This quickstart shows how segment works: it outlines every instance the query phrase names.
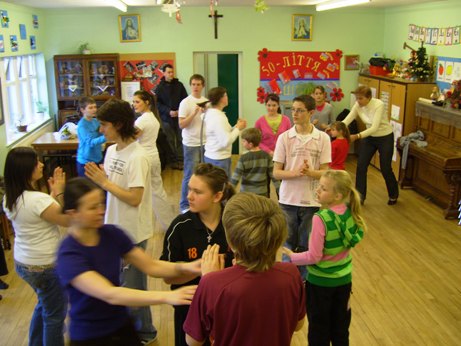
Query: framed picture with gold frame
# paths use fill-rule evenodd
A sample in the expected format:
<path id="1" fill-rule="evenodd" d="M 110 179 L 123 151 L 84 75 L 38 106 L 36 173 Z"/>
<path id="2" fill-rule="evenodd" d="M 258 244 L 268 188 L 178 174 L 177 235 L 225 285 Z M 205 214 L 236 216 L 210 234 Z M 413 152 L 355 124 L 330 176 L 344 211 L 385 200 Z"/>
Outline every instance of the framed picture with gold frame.
<path id="1" fill-rule="evenodd" d="M 293 14 L 292 17 L 291 40 L 294 41 L 312 41 L 312 22 L 313 16 L 306 14 Z"/>
<path id="2" fill-rule="evenodd" d="M 347 70 L 359 70 L 360 68 L 360 56 L 358 55 L 345 55 L 344 58 L 345 58 L 344 63 L 344 69 Z"/>
<path id="3" fill-rule="evenodd" d="M 119 24 L 120 42 L 141 42 L 141 22 L 140 15 L 136 14 L 125 14 L 123 15 L 119 15 Z"/>

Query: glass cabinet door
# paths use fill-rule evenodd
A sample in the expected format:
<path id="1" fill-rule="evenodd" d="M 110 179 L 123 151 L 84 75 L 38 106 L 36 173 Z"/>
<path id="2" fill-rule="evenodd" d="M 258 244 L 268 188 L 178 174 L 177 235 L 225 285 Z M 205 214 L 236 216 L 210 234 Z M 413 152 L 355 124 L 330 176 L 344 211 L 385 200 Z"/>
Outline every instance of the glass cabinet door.
<path id="1" fill-rule="evenodd" d="M 90 96 L 97 98 L 98 96 L 105 97 L 116 96 L 117 89 L 116 82 L 117 84 L 116 75 L 116 60 L 91 60 L 88 62 L 89 74 L 89 92 Z"/>
<path id="2" fill-rule="evenodd" d="M 82 61 L 78 60 L 70 60 L 66 61 L 57 61 L 58 85 L 58 97 L 65 98 L 77 98 L 82 96 L 85 94 L 84 85 L 83 68 Z"/>

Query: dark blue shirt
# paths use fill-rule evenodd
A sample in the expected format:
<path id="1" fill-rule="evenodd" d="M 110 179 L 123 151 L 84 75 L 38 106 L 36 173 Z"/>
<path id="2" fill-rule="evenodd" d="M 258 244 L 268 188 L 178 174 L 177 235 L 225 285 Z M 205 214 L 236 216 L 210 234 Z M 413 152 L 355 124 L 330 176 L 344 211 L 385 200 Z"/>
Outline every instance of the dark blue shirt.
<path id="1" fill-rule="evenodd" d="M 57 270 L 61 283 L 69 294 L 70 310 L 70 334 L 71 340 L 86 340 L 109 335 L 124 325 L 128 320 L 128 314 L 127 307 L 112 305 L 83 293 L 72 286 L 71 281 L 79 275 L 89 271 L 96 271 L 107 279 L 115 286 L 120 286 L 121 258 L 133 249 L 133 242 L 122 230 L 113 225 L 104 225 L 99 230 L 100 240 L 97 246 L 84 246 L 71 236 L 64 239 L 59 248 L 57 262 Z"/>

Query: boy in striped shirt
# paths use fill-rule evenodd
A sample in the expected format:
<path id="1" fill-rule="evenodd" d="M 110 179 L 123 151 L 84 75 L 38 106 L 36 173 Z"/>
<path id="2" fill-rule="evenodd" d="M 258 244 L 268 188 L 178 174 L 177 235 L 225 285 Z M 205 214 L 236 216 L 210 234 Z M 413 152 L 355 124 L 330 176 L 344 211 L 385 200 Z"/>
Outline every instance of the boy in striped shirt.
<path id="1" fill-rule="evenodd" d="M 270 197 L 270 181 L 272 180 L 277 191 L 277 193 L 281 182 L 273 177 L 273 164 L 272 157 L 266 152 L 258 148 L 262 138 L 261 130 L 254 128 L 249 128 L 244 130 L 241 135 L 243 147 L 249 151 L 241 156 L 240 157 L 234 172 L 231 178 L 232 185 L 236 186 L 241 179 L 241 183 L 240 192 L 251 192 L 261 196 Z"/>

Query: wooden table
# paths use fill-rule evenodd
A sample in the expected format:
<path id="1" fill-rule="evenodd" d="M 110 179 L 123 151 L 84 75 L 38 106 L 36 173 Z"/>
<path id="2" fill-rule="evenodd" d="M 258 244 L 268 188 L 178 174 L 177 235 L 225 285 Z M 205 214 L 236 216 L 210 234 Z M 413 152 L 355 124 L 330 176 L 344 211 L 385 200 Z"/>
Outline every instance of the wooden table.
<path id="1" fill-rule="evenodd" d="M 54 168 L 58 166 L 62 167 L 67 174 L 68 179 L 77 175 L 76 164 L 76 156 L 75 158 L 79 143 L 78 138 L 70 139 L 61 139 L 60 132 L 50 132 L 42 135 L 31 144 L 38 155 L 40 160 L 45 164 L 45 171 L 44 178 L 51 176 Z"/>
<path id="2" fill-rule="evenodd" d="M 48 151 L 77 151 L 79 142 L 77 138 L 65 140 L 66 139 L 61 139 L 59 132 L 51 132 L 49 133 L 45 133 L 31 144 L 32 146 L 37 152 L 39 156 Z"/>

